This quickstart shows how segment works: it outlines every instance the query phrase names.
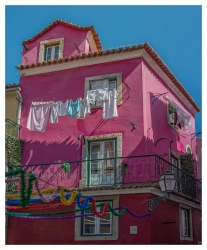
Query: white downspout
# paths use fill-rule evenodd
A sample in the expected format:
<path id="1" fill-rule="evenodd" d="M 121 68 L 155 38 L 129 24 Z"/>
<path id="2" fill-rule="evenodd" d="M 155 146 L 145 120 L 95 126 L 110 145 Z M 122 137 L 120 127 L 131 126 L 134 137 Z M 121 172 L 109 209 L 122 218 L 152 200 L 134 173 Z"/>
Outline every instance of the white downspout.
<path id="1" fill-rule="evenodd" d="M 17 90 L 16 91 L 17 95 L 18 93 L 19 99 L 18 107 L 17 114 L 17 118 L 16 122 L 19 126 L 20 124 L 21 111 L 22 105 L 22 97 L 20 93 L 20 91 L 21 89 Z M 19 137 L 19 130 L 18 128 L 16 136 Z"/>

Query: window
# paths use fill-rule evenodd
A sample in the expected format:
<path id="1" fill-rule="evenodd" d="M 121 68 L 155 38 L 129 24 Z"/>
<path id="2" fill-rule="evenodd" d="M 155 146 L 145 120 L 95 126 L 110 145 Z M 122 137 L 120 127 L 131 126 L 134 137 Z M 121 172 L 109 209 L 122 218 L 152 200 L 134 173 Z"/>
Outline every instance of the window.
<path id="1" fill-rule="evenodd" d="M 98 240 L 105 240 L 107 245 L 107 240 L 116 240 L 118 239 L 119 231 L 119 216 L 113 216 L 111 213 L 107 212 L 105 216 L 103 218 L 99 218 L 95 216 L 85 217 L 80 218 L 82 217 L 75 218 L 75 241 L 90 241 L 90 242 Z M 109 189 L 105 195 L 101 195 L 97 196 L 97 191 L 90 191 L 90 195 L 95 196 L 95 200 L 96 204 L 100 203 L 104 203 L 106 202 L 110 203 L 110 206 L 114 208 L 119 207 L 119 195 L 112 195 L 110 194 L 110 190 Z M 97 210 L 101 212 L 103 208 L 96 207 Z M 76 212 L 76 215 L 81 215 L 81 212 Z M 84 213 L 91 213 L 91 211 L 84 211 Z"/>
<path id="2" fill-rule="evenodd" d="M 182 204 L 180 204 L 180 236 L 181 240 L 188 240 L 192 241 L 193 240 L 192 219 L 192 215 L 191 208 L 189 206 Z"/>
<path id="3" fill-rule="evenodd" d="M 116 89 L 118 94 L 117 103 L 118 105 L 122 104 L 122 73 L 113 73 L 115 74 L 111 74 L 98 76 L 89 77 L 85 78 L 85 83 L 84 94 L 85 98 L 87 95 L 87 91 L 90 90 L 102 89 L 107 88 L 109 91 L 114 89 L 115 87 Z"/>
<path id="4" fill-rule="evenodd" d="M 117 89 L 117 80 L 115 79 L 103 79 L 105 80 L 100 80 L 90 81 L 90 90 L 102 89 L 107 88 L 109 91 L 115 89 L 113 88 Z"/>
<path id="5" fill-rule="evenodd" d="M 188 154 L 192 154 L 191 148 L 187 143 L 186 148 L 186 153 Z"/>
<path id="6" fill-rule="evenodd" d="M 65 38 L 57 38 L 55 39 L 48 40 L 42 41 L 40 43 L 39 59 L 39 63 L 40 62 L 52 60 L 61 58 L 63 57 L 64 39 Z"/>
<path id="7" fill-rule="evenodd" d="M 192 124 L 191 120 L 190 122 L 191 116 L 185 112 L 182 108 L 171 100 L 170 99 L 170 98 L 166 96 L 167 104 L 167 110 L 168 124 L 170 125 L 178 132 L 182 129 L 186 132 L 188 131 L 188 127 L 192 125 Z"/>
<path id="8" fill-rule="evenodd" d="M 53 59 L 58 59 L 59 55 L 59 45 L 55 45 L 51 46 L 46 46 L 45 48 L 45 52 L 44 61 L 55 60 Z"/>
<path id="9" fill-rule="evenodd" d="M 84 217 L 82 220 L 82 235 L 111 235 L 112 233 L 112 214 L 111 212 L 107 212 L 104 217 L 100 218 L 94 215 L 92 216 Z M 97 212 L 99 213 L 103 211 L 103 206 L 101 207 L 96 207 Z M 108 202 L 112 207 L 112 202 L 106 201 L 102 202 L 96 202 L 97 205 L 101 203 L 105 203 Z M 92 213 L 92 209 L 88 209 L 90 210 L 84 210 L 84 213 Z"/>
<path id="10" fill-rule="evenodd" d="M 175 123 L 177 123 L 177 115 L 176 111 L 170 104 L 169 102 L 168 105 L 168 122 L 178 133 L 179 131 L 179 126 Z"/>
<path id="11" fill-rule="evenodd" d="M 89 180 L 89 184 L 90 186 L 103 185 L 112 185 L 114 184 L 115 176 L 115 166 L 116 160 L 114 159 L 104 160 L 100 160 L 98 159 L 114 158 L 115 156 L 115 150 L 116 152 L 115 145 L 116 145 L 115 140 L 109 140 L 105 141 L 100 141 L 90 142 L 89 145 L 89 154 L 90 160 L 94 160 L 89 162 L 89 173 L 90 175 Z"/>
<path id="12" fill-rule="evenodd" d="M 189 210 L 187 209 L 181 208 L 181 212 L 182 214 L 181 216 L 182 220 L 181 218 L 182 222 L 181 221 L 182 228 L 182 236 L 189 237 L 190 237 L 190 230 L 189 215 Z"/>

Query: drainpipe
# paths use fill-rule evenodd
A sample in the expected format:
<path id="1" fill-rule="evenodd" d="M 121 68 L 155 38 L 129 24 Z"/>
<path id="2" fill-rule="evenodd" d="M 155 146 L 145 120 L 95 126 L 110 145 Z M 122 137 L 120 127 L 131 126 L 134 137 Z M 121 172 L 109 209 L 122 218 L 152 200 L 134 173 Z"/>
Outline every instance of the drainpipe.
<path id="1" fill-rule="evenodd" d="M 22 105 L 22 100 L 23 100 L 21 95 L 20 92 L 21 89 L 19 88 L 20 89 L 16 90 L 17 95 L 18 93 L 19 100 L 17 110 L 17 118 L 16 122 L 19 126 L 20 124 L 21 111 Z M 16 133 L 16 136 L 19 137 L 19 128 Z"/>
<path id="2" fill-rule="evenodd" d="M 82 141 L 85 146 L 85 139 L 84 135 L 80 134 L 78 138 L 79 142 L 78 155 L 78 161 L 80 161 L 80 155 L 81 143 Z M 78 165 L 80 162 L 77 163 L 77 167 L 76 182 L 76 186 L 78 186 Z"/>

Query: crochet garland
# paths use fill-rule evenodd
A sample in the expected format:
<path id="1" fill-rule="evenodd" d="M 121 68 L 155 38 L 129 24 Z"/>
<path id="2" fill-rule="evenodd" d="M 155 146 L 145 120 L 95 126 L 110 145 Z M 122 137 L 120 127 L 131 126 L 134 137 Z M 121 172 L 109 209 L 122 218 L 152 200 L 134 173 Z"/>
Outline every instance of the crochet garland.
<path id="1" fill-rule="evenodd" d="M 37 192 L 40 197 L 42 201 L 47 202 L 47 203 L 52 201 L 56 198 L 57 194 L 60 189 L 60 187 L 57 187 L 52 194 L 51 197 L 47 198 L 44 198 L 38 186 L 38 182 L 36 178 L 35 182 L 35 186 L 37 190 Z"/>
<path id="2" fill-rule="evenodd" d="M 64 191 L 65 187 L 62 187 L 61 191 L 60 189 L 60 199 L 63 204 L 67 205 L 71 205 L 73 202 L 75 198 L 78 194 L 78 191 L 73 191 L 69 199 L 67 200 L 64 195 Z"/>
<path id="3" fill-rule="evenodd" d="M 21 169 L 15 169 L 17 170 L 12 170 L 8 172 L 6 172 L 6 177 L 12 177 L 17 175 L 20 174 L 20 181 L 21 185 L 20 194 L 20 205 L 21 207 L 25 207 L 29 204 L 31 197 L 32 192 L 33 184 L 32 182 L 36 179 L 35 175 L 33 173 L 29 172 L 28 181 L 28 186 L 26 187 L 25 181 L 25 177 L 26 171 L 25 171 Z"/>
<path id="4" fill-rule="evenodd" d="M 24 213 L 6 212 L 6 215 L 10 216 L 14 216 L 22 218 L 37 219 L 63 219 L 74 218 L 91 216 L 95 215 L 92 213 L 83 214 L 74 216 L 54 217 L 51 216 L 55 215 L 66 214 L 68 213 L 79 212 L 83 210 L 84 209 L 74 209 L 76 210 L 63 211 L 59 212 L 47 213 L 43 213 L 39 214 L 35 213 L 36 214 Z M 126 211 L 131 215 L 134 217 L 139 218 L 145 218 L 151 215 L 149 214 L 151 213 L 147 213 L 143 215 L 137 215 L 131 212 L 128 208 L 124 207 L 111 208 L 109 204 L 109 211 L 107 211 L 107 212 L 111 211 L 113 215 L 118 216 L 122 216 Z M 115 210 L 121 210 L 119 209 L 124 209 L 119 213 L 115 212 Z M 101 206 L 103 206 L 103 203 L 96 205 L 96 207 Z M 89 206 L 85 208 L 90 210 L 91 206 Z M 43 215 L 45 216 L 42 216 Z"/>

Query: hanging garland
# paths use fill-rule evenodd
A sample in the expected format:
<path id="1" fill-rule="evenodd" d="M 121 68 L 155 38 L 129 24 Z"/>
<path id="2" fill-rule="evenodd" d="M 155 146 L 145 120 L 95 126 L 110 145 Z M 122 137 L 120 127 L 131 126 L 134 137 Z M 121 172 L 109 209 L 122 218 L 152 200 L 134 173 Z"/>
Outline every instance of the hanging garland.
<path id="1" fill-rule="evenodd" d="M 125 208 L 119 213 L 115 212 L 113 208 L 110 206 L 109 205 L 109 209 L 111 213 L 115 216 L 122 216 L 124 213 L 125 215 L 125 213 L 127 210 L 127 208 Z"/>
<path id="2" fill-rule="evenodd" d="M 44 213 L 29 213 L 13 212 L 8 212 L 7 210 L 6 215 L 13 216 L 34 216 L 34 217 L 42 215 L 40 216 L 52 216 L 56 215 L 65 214 L 77 212 L 83 211 L 85 209 L 76 209 L 72 210 L 68 210 L 56 212 Z M 98 204 L 97 207 L 103 206 L 106 204 L 102 203 L 100 204 Z M 88 206 L 87 208 L 86 206 L 86 209 L 90 209 L 91 207 L 92 206 Z"/>
<path id="3" fill-rule="evenodd" d="M 58 193 L 58 192 L 60 189 L 60 187 L 57 187 L 52 194 L 51 197 L 47 198 L 44 198 L 38 186 L 38 182 L 36 178 L 35 182 L 35 186 L 37 190 L 38 195 L 40 196 L 41 200 L 48 203 L 49 202 L 53 201 L 56 197 Z"/>
<path id="4" fill-rule="evenodd" d="M 81 195 L 80 191 L 79 193 L 76 197 L 76 202 L 78 207 L 82 209 L 83 209 L 88 205 L 88 201 L 91 199 L 93 199 L 93 196 L 90 196 L 86 197 L 82 204 L 81 203 L 80 199 Z"/>
<path id="5" fill-rule="evenodd" d="M 35 205 L 25 207 L 24 209 L 43 209 L 54 208 L 66 206 L 62 203 L 57 203 L 59 204 L 51 204 L 39 205 L 35 206 Z M 21 207 L 19 206 L 5 206 L 6 210 L 14 210 L 21 209 Z"/>
<path id="6" fill-rule="evenodd" d="M 20 205 L 21 207 L 25 207 L 29 204 L 31 197 L 32 192 L 33 184 L 32 182 L 37 179 L 33 173 L 30 173 L 28 180 L 28 185 L 26 189 L 25 178 L 25 172 L 27 171 L 23 171 L 22 173 L 21 171 L 20 178 L 21 182 L 19 183 L 21 183 L 20 196 Z"/>
<path id="7" fill-rule="evenodd" d="M 60 189 L 60 199 L 63 204 L 67 205 L 71 205 L 73 202 L 75 198 L 78 194 L 78 191 L 73 191 L 70 198 L 67 200 L 64 195 L 64 191 L 65 187 L 62 187 L 61 191 Z"/>
<path id="8" fill-rule="evenodd" d="M 7 204 L 5 205 L 19 205 L 20 204 L 20 200 L 8 200 L 4 202 Z M 36 198 L 38 199 L 31 199 L 30 202 L 31 203 L 43 202 L 41 201 L 43 200 Z M 53 200 L 60 200 L 60 196 L 58 196 Z M 65 197 L 66 198 L 68 198 L 72 195 L 69 194 L 68 193 Z M 42 192 L 43 194 L 43 191 Z"/>
<path id="9" fill-rule="evenodd" d="M 104 206 L 102 213 L 98 213 L 96 209 L 96 205 L 94 199 L 91 200 L 92 206 L 92 210 L 95 215 L 100 218 L 104 217 L 107 211 L 109 204 L 110 203 L 105 203 Z"/>
<path id="10" fill-rule="evenodd" d="M 49 194 L 54 192 L 55 188 L 48 188 L 50 189 L 45 189 L 40 192 L 43 194 Z M 13 199 L 18 198 L 21 196 L 19 194 L 16 194 L 12 195 L 6 195 L 5 197 L 8 199 Z M 33 195 L 37 195 L 38 194 L 37 191 L 33 191 L 32 194 Z"/>
<path id="11" fill-rule="evenodd" d="M 49 214 L 45 217 L 43 216 L 37 216 L 42 214 L 35 215 L 35 216 L 32 214 L 18 213 L 10 212 L 6 212 L 6 215 L 13 216 L 21 218 L 36 219 L 41 219 L 45 220 L 50 219 L 64 219 L 75 218 L 91 216 L 95 215 L 93 213 L 77 215 L 73 216 L 56 217 L 52 217 L 48 216 Z M 118 207 L 116 208 L 111 208 L 112 210 L 119 210 L 124 208 L 126 213 L 126 211 L 130 213 L 130 215 L 131 215 L 137 218 L 144 218 L 150 216 L 150 213 L 147 213 L 141 216 L 133 213 L 128 209 L 125 207 Z M 80 210 L 82 209 L 77 209 L 73 210 L 67 211 L 67 213 L 78 212 L 82 211 Z M 119 216 L 121 216 L 125 213 L 122 213 L 123 211 L 120 213 L 115 213 Z M 58 213 L 60 214 L 61 212 L 56 212 L 55 216 L 56 215 L 58 215 Z M 86 207 L 86 209 L 90 209 L 92 207 L 88 206 L 90 207 Z M 98 205 L 97 206 L 97 207 L 102 205 L 103 207 L 103 203 Z M 52 216 L 51 212 L 50 215 Z M 108 206 L 110 207 L 110 205 Z M 66 212 L 65 210 L 64 212 Z M 114 212 L 116 211 L 112 211 Z M 63 212 L 62 213 L 63 215 Z"/>

